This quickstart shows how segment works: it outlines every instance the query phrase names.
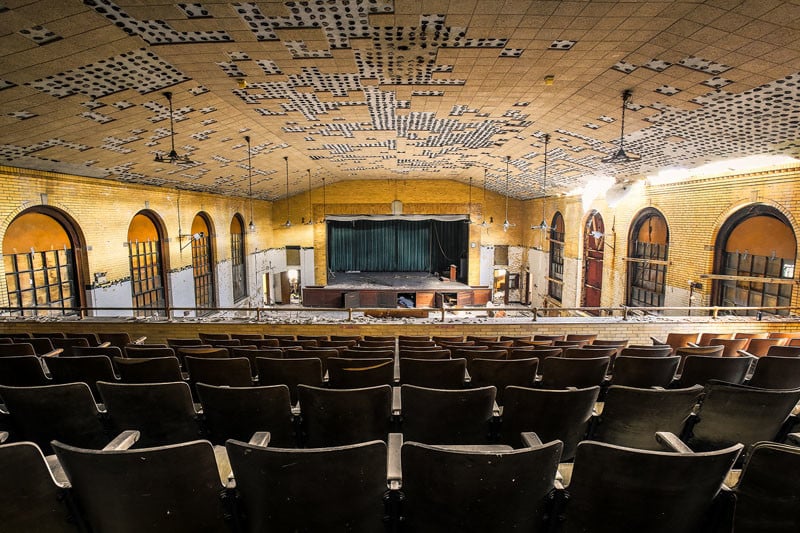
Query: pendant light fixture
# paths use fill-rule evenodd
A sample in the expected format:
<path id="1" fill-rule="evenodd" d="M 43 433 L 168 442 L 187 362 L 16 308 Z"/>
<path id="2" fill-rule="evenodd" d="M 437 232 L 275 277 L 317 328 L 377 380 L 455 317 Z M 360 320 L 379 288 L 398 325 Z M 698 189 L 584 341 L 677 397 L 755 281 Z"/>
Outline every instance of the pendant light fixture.
<path id="1" fill-rule="evenodd" d="M 506 156 L 506 179 L 505 202 L 505 219 L 503 223 L 503 230 L 504 232 L 511 228 L 517 225 L 509 222 L 508 217 L 509 190 L 509 186 L 510 172 L 509 168 L 510 162 L 510 156 Z"/>
<path id="2" fill-rule="evenodd" d="M 604 163 L 626 163 L 640 160 L 640 156 L 626 153 L 624 149 L 625 110 L 632 95 L 632 89 L 625 89 L 622 93 L 621 134 L 620 132 L 619 148 L 615 153 L 606 158 L 601 160 Z"/>
<path id="3" fill-rule="evenodd" d="M 285 163 L 286 185 L 286 195 L 285 199 L 286 209 L 286 220 L 283 225 L 285 227 L 291 227 L 292 225 L 290 218 L 289 201 L 289 175 L 288 156 L 284 156 Z"/>
<path id="4" fill-rule="evenodd" d="M 248 195 L 249 199 L 250 219 L 248 226 L 249 233 L 254 233 L 256 228 L 254 223 L 253 210 L 252 183 L 252 176 L 251 153 L 251 140 L 249 136 L 245 136 L 244 138 L 247 144 L 248 166 L 248 171 L 249 191 Z"/>
<path id="5" fill-rule="evenodd" d="M 162 93 L 167 99 L 169 106 L 170 132 L 171 144 L 171 149 L 167 155 L 157 154 L 154 159 L 154 161 L 159 163 L 182 164 L 190 164 L 194 162 L 187 155 L 179 156 L 176 151 L 175 147 L 174 132 L 174 122 L 172 100 L 172 92 L 167 91 Z"/>
<path id="6" fill-rule="evenodd" d="M 326 179 L 323 175 L 322 179 L 323 197 L 323 217 L 320 222 L 325 224 L 326 220 Z"/>
<path id="7" fill-rule="evenodd" d="M 486 196 L 486 186 L 488 169 L 484 168 L 483 191 L 482 217 L 481 227 L 488 229 L 493 220 L 491 216 L 487 222 L 486 218 L 485 213 L 487 209 Z"/>
<path id="8" fill-rule="evenodd" d="M 531 226 L 531 229 L 540 229 L 545 231 L 549 229 L 549 227 L 545 219 L 547 195 L 547 158 L 548 144 L 551 137 L 549 133 L 545 133 L 543 137 L 544 139 L 544 160 L 543 183 L 542 189 L 543 193 L 542 204 L 542 218 L 540 224 L 536 226 Z"/>
<path id="9" fill-rule="evenodd" d="M 313 211 L 311 197 L 311 173 L 310 169 L 307 169 L 308 181 L 308 189 L 307 193 L 308 197 L 308 211 L 309 213 L 308 220 L 303 224 L 308 225 L 314 225 L 313 216 Z"/>

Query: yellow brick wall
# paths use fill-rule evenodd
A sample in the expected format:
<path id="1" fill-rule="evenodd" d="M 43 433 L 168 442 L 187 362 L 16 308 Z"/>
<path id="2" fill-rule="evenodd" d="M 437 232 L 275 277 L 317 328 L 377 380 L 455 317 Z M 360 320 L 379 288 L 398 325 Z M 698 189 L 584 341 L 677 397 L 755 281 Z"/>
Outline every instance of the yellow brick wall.
<path id="1" fill-rule="evenodd" d="M 701 301 L 694 305 L 710 305 L 712 282 L 707 279 L 700 279 L 700 274 L 712 274 L 715 242 L 722 224 L 736 211 L 754 203 L 763 203 L 774 207 L 786 215 L 792 225 L 796 237 L 800 237 L 800 167 L 782 167 L 771 171 L 692 179 L 683 182 L 661 185 L 649 185 L 641 181 L 631 186 L 630 192 L 613 208 L 602 198 L 594 201 L 584 210 L 580 196 L 551 198 L 546 201 L 546 219 L 549 224 L 557 208 L 564 216 L 566 233 L 565 256 L 574 259 L 583 258 L 583 230 L 588 212 L 596 208 L 604 219 L 607 245 L 605 249 L 602 306 L 621 305 L 625 303 L 626 265 L 625 261 L 631 225 L 637 214 L 647 207 L 657 208 L 664 216 L 669 228 L 669 264 L 667 268 L 667 287 L 688 291 L 688 280 L 702 281 Z M 524 227 L 540 223 L 542 204 L 538 199 L 525 202 L 523 208 L 528 215 L 528 223 Z M 540 231 L 526 230 L 523 238 L 526 246 L 549 248 L 548 242 L 542 243 Z M 793 291 L 793 305 L 800 305 L 800 291 L 796 286 Z M 688 300 L 681 305 L 688 305 Z"/>
<path id="2" fill-rule="evenodd" d="M 113 282 L 130 276 L 128 250 L 126 246 L 128 227 L 134 215 L 141 210 L 150 208 L 163 223 L 169 243 L 169 266 L 172 271 L 191 265 L 191 247 L 180 251 L 178 235 L 178 202 L 180 202 L 180 227 L 184 235 L 190 233 L 192 222 L 198 212 L 206 212 L 213 224 L 216 262 L 230 261 L 230 223 L 235 213 L 241 214 L 246 225 L 249 221 L 249 202 L 244 198 L 233 198 L 158 187 L 126 184 L 108 180 L 70 176 L 55 173 L 32 171 L 0 166 L 0 243 L 9 225 L 18 214 L 33 206 L 42 205 L 44 194 L 48 206 L 61 210 L 76 222 L 85 240 L 89 271 L 86 281 L 91 284 L 95 272 L 106 272 L 108 280 Z M 255 201 L 254 214 L 257 230 L 255 235 L 247 235 L 246 240 L 248 254 L 272 245 L 271 202 Z M 8 305 L 5 276 L 0 276 L 0 303 Z"/>

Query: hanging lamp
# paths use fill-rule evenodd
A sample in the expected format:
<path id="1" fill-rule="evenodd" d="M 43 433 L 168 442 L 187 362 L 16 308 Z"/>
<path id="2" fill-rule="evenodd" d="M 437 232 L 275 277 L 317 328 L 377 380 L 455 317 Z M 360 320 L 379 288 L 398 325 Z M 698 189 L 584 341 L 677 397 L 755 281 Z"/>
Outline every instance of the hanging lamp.
<path id="1" fill-rule="evenodd" d="M 548 144 L 550 139 L 550 133 L 545 133 L 543 137 L 544 139 L 544 168 L 543 185 L 542 189 L 543 193 L 542 204 L 542 218 L 540 224 L 535 226 L 531 226 L 531 229 L 540 229 L 545 231 L 549 229 L 548 225 L 545 218 L 547 193 L 547 168 L 548 164 L 547 157 Z"/>
<path id="2" fill-rule="evenodd" d="M 489 221 L 486 220 L 485 212 L 487 208 L 486 199 L 486 185 L 488 169 L 484 168 L 483 191 L 482 218 L 481 227 L 488 229 L 488 228 L 493 221 L 492 217 L 489 217 Z"/>
<path id="3" fill-rule="evenodd" d="M 308 181 L 308 189 L 307 193 L 308 197 L 308 211 L 309 213 L 308 220 L 303 224 L 308 225 L 314 225 L 313 216 L 313 211 L 311 197 L 311 173 L 310 169 L 307 169 Z"/>
<path id="4" fill-rule="evenodd" d="M 167 91 L 161 94 L 167 98 L 169 106 L 170 132 L 171 144 L 171 149 L 167 155 L 157 154 L 154 159 L 154 161 L 159 163 L 182 164 L 190 164 L 194 162 L 187 155 L 179 156 L 176 151 L 175 144 L 174 122 L 172 100 L 172 92 Z"/>
<path id="5" fill-rule="evenodd" d="M 626 153 L 624 149 L 625 110 L 632 95 L 632 89 L 625 89 L 622 93 L 621 134 L 620 132 L 619 148 L 616 152 L 608 157 L 601 160 L 604 163 L 626 163 L 640 160 L 640 156 Z"/>
<path id="6" fill-rule="evenodd" d="M 517 225 L 509 222 L 508 217 L 509 190 L 509 186 L 510 172 L 509 168 L 510 162 L 510 156 L 506 156 L 506 179 L 505 202 L 505 219 L 503 223 L 503 231 L 506 231 L 510 228 Z"/>
<path id="7" fill-rule="evenodd" d="M 249 199 L 250 219 L 248 226 L 249 233 L 255 232 L 256 226 L 255 228 L 253 213 L 252 181 L 251 149 L 251 140 L 249 136 L 245 136 L 244 138 L 247 144 L 248 166 L 248 171 L 249 191 L 248 195 Z"/>
<path id="8" fill-rule="evenodd" d="M 286 220 L 283 225 L 285 227 L 291 227 L 292 225 L 290 218 L 289 201 L 289 175 L 288 156 L 284 156 L 285 163 L 286 185 L 286 195 L 285 199 L 286 209 Z"/>

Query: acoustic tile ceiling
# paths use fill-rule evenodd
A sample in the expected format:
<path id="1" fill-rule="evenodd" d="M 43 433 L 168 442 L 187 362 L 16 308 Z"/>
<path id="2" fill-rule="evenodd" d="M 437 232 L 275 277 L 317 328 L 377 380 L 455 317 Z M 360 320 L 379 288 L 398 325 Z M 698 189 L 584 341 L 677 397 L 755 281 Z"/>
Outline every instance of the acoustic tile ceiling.
<path id="1" fill-rule="evenodd" d="M 174 3 L 161 0 L 0 0 L 0 164 L 239 196 L 248 195 L 247 135 L 251 138 L 253 196 L 272 200 L 286 196 L 286 162 L 291 195 L 331 182 L 352 179 L 457 179 L 523 199 L 567 192 L 603 175 L 631 181 L 669 166 L 692 166 L 725 158 L 759 154 L 800 155 L 797 131 L 800 123 L 800 3 L 796 0 L 618 1 L 474 0 L 336 0 Z M 624 151 L 640 158 L 624 164 L 601 161 L 619 150 L 622 91 L 632 89 L 625 116 Z M 189 162 L 156 162 L 171 151 L 168 91 L 172 93 L 175 151 Z M 543 135 L 550 133 L 547 180 L 544 184 Z"/>

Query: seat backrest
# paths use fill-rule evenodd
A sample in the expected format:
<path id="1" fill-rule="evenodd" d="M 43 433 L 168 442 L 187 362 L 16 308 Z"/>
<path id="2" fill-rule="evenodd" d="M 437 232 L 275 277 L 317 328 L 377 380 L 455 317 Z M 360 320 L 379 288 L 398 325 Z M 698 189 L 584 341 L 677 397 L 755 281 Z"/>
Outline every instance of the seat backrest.
<path id="1" fill-rule="evenodd" d="M 38 355 L 43 355 L 53 351 L 55 348 L 51 338 L 45 337 L 33 337 L 15 342 L 11 347 L 3 346 L 0 351 L 4 354 L 11 355 L 30 355 L 30 349 L 24 345 L 29 345 L 33 350 L 33 354 Z"/>
<path id="2" fill-rule="evenodd" d="M 366 388 L 337 390 L 301 385 L 297 388 L 302 420 L 302 441 L 305 447 L 316 447 L 339 446 L 375 440 L 387 440 L 391 425 L 392 411 L 392 388 L 388 385 Z"/>
<path id="3" fill-rule="evenodd" d="M 312 339 L 299 340 L 297 339 L 279 339 L 279 347 L 291 347 L 295 346 L 300 347 L 314 347 L 318 346 L 317 341 Z"/>
<path id="4" fill-rule="evenodd" d="M 92 346 L 88 347 L 73 347 L 71 356 L 81 357 L 86 356 L 105 356 L 109 358 L 119 357 L 123 357 L 122 349 L 116 346 L 98 347 L 100 346 Z M 67 354 L 62 354 L 63 356 Z"/>
<path id="5" fill-rule="evenodd" d="M 256 357 L 256 363 L 260 385 L 285 385 L 289 388 L 292 405 L 297 403 L 297 384 L 303 384 L 315 386 L 322 386 L 323 380 L 322 364 L 319 358 L 287 359 L 281 359 L 261 357 Z"/>
<path id="6" fill-rule="evenodd" d="M 611 382 L 615 385 L 646 388 L 655 386 L 666 387 L 671 383 L 680 362 L 680 356 L 654 357 L 638 357 L 620 356 L 615 359 Z"/>
<path id="7" fill-rule="evenodd" d="M 797 511 L 800 498 L 800 478 L 797 474 L 800 469 L 800 448 L 773 443 L 762 442 L 754 446 L 745 464 L 738 484 L 735 490 L 736 502 L 733 523 L 734 530 L 738 533 L 787 532 L 800 531 L 800 515 Z"/>
<path id="8" fill-rule="evenodd" d="M 431 341 L 431 337 L 426 335 L 406 335 L 402 334 L 397 336 L 398 342 L 427 342 Z"/>
<path id="9" fill-rule="evenodd" d="M 137 430 L 142 432 L 136 447 L 160 446 L 197 439 L 199 435 L 199 427 L 189 386 L 183 382 L 137 384 L 121 384 L 98 382 L 98 386 L 109 416 L 112 428 L 118 433 L 125 430 Z"/>
<path id="10" fill-rule="evenodd" d="M 791 389 L 800 387 L 800 357 L 786 357 L 771 356 L 759 358 L 755 369 L 751 378 L 746 384 L 750 386 L 769 389 Z"/>
<path id="11" fill-rule="evenodd" d="M 286 385 L 280 385 L 249 387 L 230 387 L 210 385 L 199 382 L 196 386 L 200 401 L 203 407 L 203 417 L 209 433 L 209 438 L 214 444 L 223 445 L 227 439 L 249 440 L 256 431 L 269 431 L 271 436 L 269 444 L 279 447 L 292 447 L 296 446 L 289 390 Z"/>
<path id="12" fill-rule="evenodd" d="M 18 442 L 0 446 L 0 468 L 6 481 L 0 488 L 0 526 L 6 532 L 24 532 L 43 531 L 55 533 L 77 533 L 78 529 L 71 517 L 66 503 L 65 490 L 56 483 L 41 451 L 35 444 L 28 442 Z"/>
<path id="13" fill-rule="evenodd" d="M 94 347 L 98 346 L 101 342 L 97 333 L 91 332 L 66 332 L 65 334 L 66 338 L 84 338 L 88 343 L 89 347 Z"/>
<path id="14" fill-rule="evenodd" d="M 16 357 L 24 355 L 36 355 L 36 350 L 30 342 L 26 342 L 31 339 L 25 339 L 25 343 L 21 340 L 10 344 L 0 344 L 0 357 Z M 44 339 L 49 342 L 51 339 Z"/>
<path id="15" fill-rule="evenodd" d="M 565 341 L 565 334 L 534 334 L 533 339 L 535 341 L 541 340 L 558 341 Z"/>
<path id="16" fill-rule="evenodd" d="M 454 390 L 424 388 L 411 385 L 401 385 L 402 416 L 402 430 L 405 440 L 411 440 L 428 444 L 484 444 L 488 442 L 489 427 L 493 414 L 493 408 L 496 391 L 494 387 L 485 387 L 472 389 Z"/>
<path id="17" fill-rule="evenodd" d="M 546 390 L 509 386 L 505 392 L 505 400 L 500 435 L 501 442 L 516 447 L 520 445 L 520 432 L 535 432 L 543 441 L 560 440 L 564 444 L 562 459 L 566 461 L 573 457 L 577 444 L 585 436 L 600 389 L 599 386 L 570 390 Z"/>
<path id="18" fill-rule="evenodd" d="M 143 347 L 136 345 L 129 345 L 124 348 L 126 358 L 145 358 L 168 357 L 176 357 L 175 351 L 172 347 L 158 346 L 153 346 Z"/>
<path id="19" fill-rule="evenodd" d="M 550 357 L 545 359 L 541 367 L 542 380 L 541 387 L 548 389 L 562 389 L 568 387 L 584 388 L 599 385 L 603 382 L 610 362 L 610 357 L 569 359 L 561 357 Z"/>
<path id="20" fill-rule="evenodd" d="M 507 386 L 533 387 L 539 362 L 536 357 L 526 359 L 503 360 L 485 359 L 473 359 L 469 372 L 471 377 L 470 386 L 475 387 L 494 386 L 496 390 L 496 402 L 500 405 L 504 405 L 504 394 Z"/>
<path id="21" fill-rule="evenodd" d="M 297 340 L 313 340 L 318 343 L 322 341 L 329 341 L 329 335 L 307 335 L 299 334 L 295 336 Z"/>
<path id="22" fill-rule="evenodd" d="M 564 513 L 563 532 L 568 533 L 591 531 L 595 533 L 643 532 L 654 533 L 667 533 L 701 531 L 703 522 L 724 479 L 742 449 L 740 444 L 715 452 L 683 454 L 640 450 L 591 441 L 585 441 L 578 445 L 571 481 L 567 489 L 570 496 Z"/>
<path id="23" fill-rule="evenodd" d="M 280 359 L 284 357 L 284 351 L 280 348 L 276 347 L 272 348 L 263 348 L 248 346 L 241 347 L 231 347 L 229 350 L 231 358 L 237 358 L 244 357 L 249 360 L 253 377 L 257 376 L 256 357 L 274 358 Z"/>
<path id="24" fill-rule="evenodd" d="M 607 356 L 611 357 L 616 354 L 618 350 L 617 347 L 611 346 L 592 346 L 579 347 L 569 347 L 564 350 L 563 357 L 568 358 L 591 358 Z"/>
<path id="25" fill-rule="evenodd" d="M 767 339 L 756 338 L 750 339 L 745 349 L 750 354 L 758 357 L 762 357 L 767 355 L 771 347 L 776 346 L 785 346 L 787 342 L 787 339 L 781 339 L 777 338 L 773 339 Z"/>
<path id="26" fill-rule="evenodd" d="M 226 531 L 225 512 L 220 495 L 223 490 L 213 449 L 209 442 L 196 440 L 172 445 L 116 451 L 97 451 L 78 448 L 55 442 L 53 447 L 69 479 L 78 504 L 82 509 L 92 531 L 113 531 L 117 533 L 130 533 L 148 531 Z"/>
<path id="27" fill-rule="evenodd" d="M 800 357 L 800 346 L 783 346 L 778 345 L 774 346 L 770 346 L 767 351 L 767 356 L 794 357 Z"/>
<path id="28" fill-rule="evenodd" d="M 717 380 L 739 384 L 743 382 L 754 359 L 750 357 L 732 357 L 728 358 L 713 356 L 688 356 L 684 362 L 683 370 L 678 381 L 680 386 L 689 386 L 697 384 L 703 385 L 711 380 Z"/>
<path id="29" fill-rule="evenodd" d="M 800 400 L 800 389 L 780 390 L 770 390 L 718 382 L 711 382 L 706 386 L 705 395 L 698 411 L 696 421 L 685 436 L 686 443 L 694 450 L 701 451 L 723 448 L 737 442 L 749 446 L 760 441 L 774 440 L 795 406 Z"/>
<path id="30" fill-rule="evenodd" d="M 592 333 L 590 334 L 567 334 L 564 340 L 569 341 L 584 341 L 590 344 L 594 342 L 599 334 L 595 333 Z"/>
<path id="31" fill-rule="evenodd" d="M 283 355 L 285 359 L 315 357 L 320 359 L 322 364 L 323 373 L 327 372 L 327 360 L 333 357 L 340 357 L 339 349 L 330 347 L 326 348 L 318 347 L 308 347 L 304 348 L 298 347 L 288 347 L 284 349 Z"/>
<path id="32" fill-rule="evenodd" d="M 119 348 L 122 351 L 126 345 L 130 344 L 132 340 L 129 333 L 125 332 L 109 332 L 107 333 L 98 333 L 98 337 L 101 343 L 105 343 L 107 342 L 112 346 Z"/>
<path id="33" fill-rule="evenodd" d="M 166 357 L 156 357 L 148 358 L 144 357 L 130 358 L 115 358 L 114 361 L 120 376 L 121 383 L 151 383 L 174 382 L 183 380 L 178 358 L 174 356 L 168 356 Z"/>
<path id="34" fill-rule="evenodd" d="M 9 412 L 15 440 L 26 440 L 34 442 L 47 454 L 51 454 L 50 442 L 55 439 L 83 447 L 100 449 L 110 441 L 100 419 L 97 407 L 88 386 L 83 383 L 64 384 L 30 387 L 12 387 L 0 386 L 0 396 Z"/>
<path id="35" fill-rule="evenodd" d="M 245 341 L 262 340 L 263 336 L 262 334 L 252 333 L 231 333 L 229 338 L 236 339 L 241 341 Z M 244 342 L 241 344 L 249 344 L 249 342 Z"/>
<path id="36" fill-rule="evenodd" d="M 499 452 L 461 451 L 411 442 L 404 443 L 402 449 L 403 489 L 402 523 L 411 531 L 439 531 L 443 532 L 468 531 L 522 531 L 531 532 L 544 531 L 549 513 L 548 505 L 562 446 L 560 442 L 554 441 L 538 447 Z"/>
<path id="37" fill-rule="evenodd" d="M 89 340 L 84 337 L 73 337 L 69 338 L 53 338 L 51 339 L 54 349 L 63 349 L 63 355 L 69 356 L 73 355 L 73 349 L 77 347 L 89 347 L 90 345 Z"/>
<path id="38" fill-rule="evenodd" d="M 677 348 L 686 347 L 691 343 L 696 343 L 699 337 L 699 333 L 693 333 L 668 333 L 665 343 L 673 348 L 673 354 Z"/>
<path id="39" fill-rule="evenodd" d="M 364 340 L 358 341 L 357 345 L 352 348 L 377 349 L 383 349 L 394 350 L 396 344 L 394 340 L 368 340 Z"/>
<path id="40" fill-rule="evenodd" d="M 333 388 L 361 388 L 394 384 L 394 360 L 390 358 L 329 358 L 328 363 L 329 386 Z"/>
<path id="41" fill-rule="evenodd" d="M 226 444 L 242 506 L 248 510 L 243 530 L 250 532 L 271 531 L 348 531 L 366 533 L 383 531 L 383 496 L 386 491 L 386 470 L 387 451 L 385 442 L 375 441 L 339 447 L 292 450 L 279 448 L 254 446 L 241 441 L 231 440 Z"/>
<path id="42" fill-rule="evenodd" d="M 721 333 L 705 332 L 701 333 L 696 344 L 700 346 L 710 346 L 713 339 L 734 339 L 734 333 Z"/>
<path id="43" fill-rule="evenodd" d="M 230 353 L 228 349 L 224 347 L 205 347 L 187 346 L 185 347 L 177 347 L 175 351 L 183 369 L 186 369 L 186 363 L 185 358 L 188 356 L 199 358 L 226 358 L 230 357 Z"/>
<path id="44" fill-rule="evenodd" d="M 261 339 L 248 339 L 247 344 L 256 346 L 258 348 L 279 348 L 279 340 L 272 338 L 263 338 Z"/>
<path id="45" fill-rule="evenodd" d="M 230 340 L 231 338 L 230 333 L 217 333 L 203 332 L 199 332 L 198 335 L 199 339 L 205 343 L 210 343 L 210 341 L 225 340 Z"/>
<path id="46" fill-rule="evenodd" d="M 340 353 L 340 357 L 352 359 L 359 358 L 365 358 L 369 359 L 378 358 L 394 358 L 394 348 L 388 349 L 366 348 L 354 347 L 351 349 L 347 349 Z"/>
<path id="47" fill-rule="evenodd" d="M 63 356 L 47 358 L 45 363 L 48 368 L 54 383 L 61 384 L 77 382 L 87 383 L 95 400 L 99 402 L 99 393 L 96 386 L 96 381 L 107 381 L 112 382 L 117 380 L 110 357 L 103 355 L 88 355 L 86 356 L 64 357 Z"/>
<path id="48" fill-rule="evenodd" d="M 750 339 L 742 338 L 735 339 L 719 338 L 714 338 L 709 341 L 709 346 L 723 346 L 722 357 L 734 357 L 738 356 L 738 350 L 743 350 L 750 341 Z"/>
<path id="49" fill-rule="evenodd" d="M 648 357 L 664 357 L 672 354 L 672 348 L 667 345 L 657 345 L 653 346 L 632 346 L 626 347 L 619 351 L 619 356 Z"/>
<path id="50" fill-rule="evenodd" d="M 168 338 L 166 339 L 168 347 L 175 348 L 185 346 L 200 346 L 205 344 L 203 340 L 199 338 Z"/>
<path id="51" fill-rule="evenodd" d="M 358 344 L 358 341 L 352 339 L 350 340 L 321 340 L 317 342 L 320 347 L 343 348 L 347 348 L 355 346 Z"/>
<path id="52" fill-rule="evenodd" d="M 400 348 L 399 353 L 400 358 L 432 359 L 450 359 L 450 350 L 441 348 L 431 349 L 416 349 Z"/>
<path id="53" fill-rule="evenodd" d="M 498 340 L 498 336 L 485 336 L 471 335 L 467 335 L 466 338 L 467 341 L 473 341 L 477 343 L 480 342 L 494 342 Z"/>
<path id="54" fill-rule="evenodd" d="M 45 374 L 44 370 L 38 357 L 34 355 L 24 355 L 20 356 L 14 356 L 0 357 L 0 385 L 15 386 L 39 386 L 53 383 Z"/>
<path id="55" fill-rule="evenodd" d="M 189 356 L 186 359 L 190 382 L 233 387 L 248 387 L 253 385 L 252 378 L 252 373 L 249 360 L 245 358 L 197 358 Z"/>
<path id="56" fill-rule="evenodd" d="M 467 363 L 465 359 L 439 359 L 435 360 L 425 359 L 401 358 L 399 362 L 401 383 L 425 387 L 441 389 L 458 389 L 463 388 L 465 380 Z"/>
<path id="57" fill-rule="evenodd" d="M 702 396 L 704 388 L 699 385 L 683 389 L 654 389 L 612 385 L 607 392 L 603 409 L 592 425 L 589 439 L 627 447 L 651 450 L 663 450 L 656 440 L 655 435 L 656 431 L 665 431 L 680 435 L 687 419 Z"/>
<path id="58" fill-rule="evenodd" d="M 540 369 L 545 358 L 552 357 L 561 357 L 563 354 L 563 349 L 559 347 L 535 347 L 530 346 L 526 347 L 517 347 L 511 348 L 508 352 L 507 359 L 528 359 L 534 357 L 538 359 Z"/>
<path id="59" fill-rule="evenodd" d="M 722 357 L 722 353 L 725 347 L 718 345 L 713 346 L 691 347 L 678 348 L 673 354 L 681 357 L 681 363 L 679 364 L 678 373 L 682 373 L 687 357 L 693 356 Z"/>
<path id="60" fill-rule="evenodd" d="M 463 335 L 438 336 L 435 335 L 430 338 L 438 344 L 441 342 L 459 343 L 464 341 Z"/>

